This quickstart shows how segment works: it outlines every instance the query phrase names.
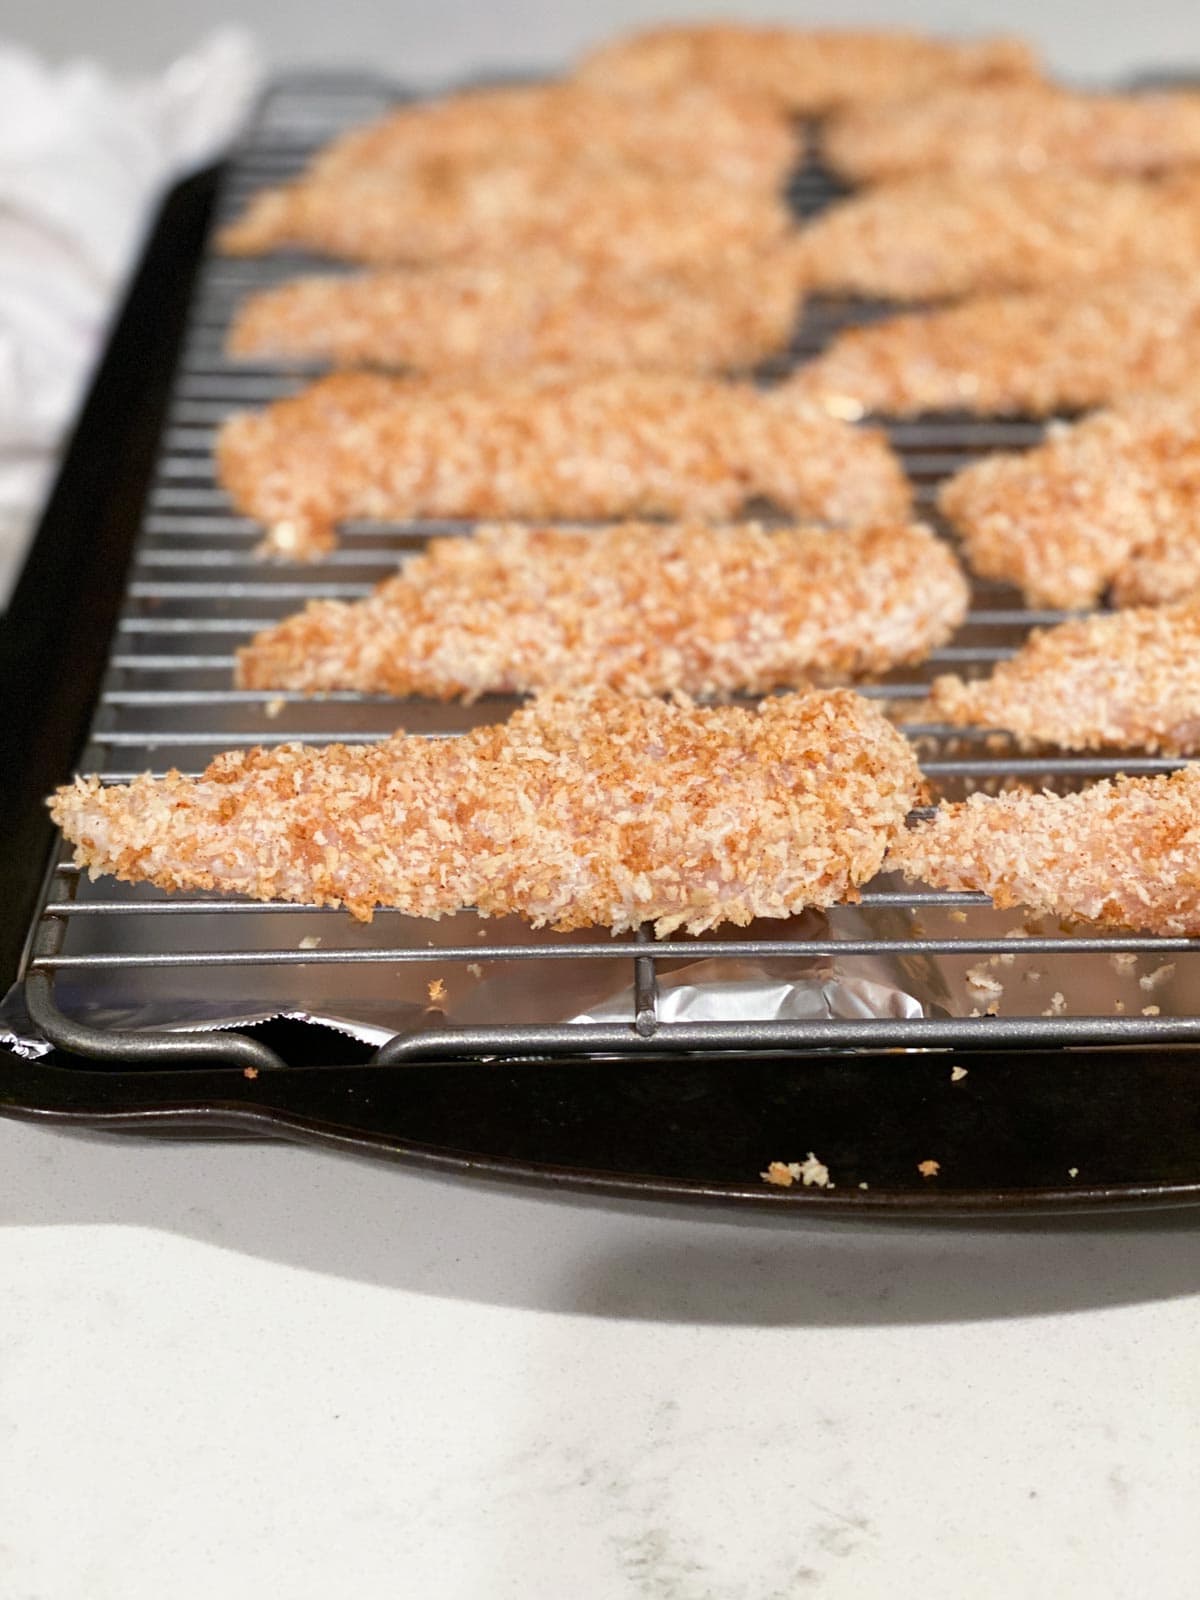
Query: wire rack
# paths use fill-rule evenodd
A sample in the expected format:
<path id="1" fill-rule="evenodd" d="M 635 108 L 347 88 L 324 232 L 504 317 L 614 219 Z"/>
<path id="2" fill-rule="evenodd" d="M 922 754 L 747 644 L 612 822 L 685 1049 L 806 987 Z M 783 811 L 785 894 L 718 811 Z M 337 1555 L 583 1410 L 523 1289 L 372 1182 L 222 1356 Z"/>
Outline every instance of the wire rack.
<path id="1" fill-rule="evenodd" d="M 281 1065 L 261 1041 L 211 1029 L 223 1010 L 244 1020 L 267 1013 L 369 1019 L 380 1064 L 427 1057 L 639 1052 L 1163 1044 L 1200 1039 L 1200 941 L 1107 935 L 1023 923 L 972 894 L 920 891 L 883 878 L 865 889 L 861 905 L 697 939 L 537 934 L 514 921 L 485 921 L 468 912 L 434 925 L 384 910 L 366 927 L 337 912 L 89 881 L 63 856 L 53 863 L 25 958 L 29 1014 L 52 1043 L 91 1058 L 125 1062 L 219 1059 Z M 253 633 L 319 596 L 361 597 L 431 534 L 463 526 L 449 523 L 349 524 L 339 549 L 317 567 L 262 566 L 250 554 L 261 530 L 233 514 L 212 473 L 214 430 L 231 411 L 295 391 L 305 373 L 228 364 L 221 350 L 229 315 L 243 294 L 314 265 L 298 257 L 232 261 L 211 254 L 204 260 L 124 601 L 81 768 L 116 784 L 146 770 L 198 772 L 221 749 L 294 740 L 365 742 L 396 729 L 443 737 L 505 716 L 516 702 L 494 697 L 467 708 L 338 692 L 320 698 L 230 688 L 233 651 Z M 225 174 L 217 221 L 236 213 L 252 192 L 295 173 L 319 143 L 395 103 L 397 90 L 369 80 L 293 77 L 270 93 Z M 862 978 L 937 993 L 924 1015 L 753 1016 L 723 1021 L 665 1020 L 662 994 L 700 962 L 708 979 L 740 974 Z M 925 774 L 948 797 L 1023 781 L 1063 790 L 1104 774 L 1169 772 L 1173 762 L 1142 756 L 1020 756 L 998 735 L 913 724 Z M 925 664 L 862 688 L 897 710 L 922 698 L 937 671 L 983 672 L 1012 653 L 1032 626 L 1060 621 L 1064 613 L 1026 610 L 1011 590 L 978 583 L 965 626 Z M 945 416 L 893 424 L 889 430 L 929 521 L 938 482 L 986 452 L 1035 444 L 1041 424 Z M 774 377 L 821 347 L 837 329 L 895 309 L 825 300 L 809 306 L 790 350 L 765 372 Z M 810 155 L 790 185 L 795 209 L 809 216 L 840 192 Z M 625 996 L 601 1021 L 562 1023 L 598 996 Z"/>

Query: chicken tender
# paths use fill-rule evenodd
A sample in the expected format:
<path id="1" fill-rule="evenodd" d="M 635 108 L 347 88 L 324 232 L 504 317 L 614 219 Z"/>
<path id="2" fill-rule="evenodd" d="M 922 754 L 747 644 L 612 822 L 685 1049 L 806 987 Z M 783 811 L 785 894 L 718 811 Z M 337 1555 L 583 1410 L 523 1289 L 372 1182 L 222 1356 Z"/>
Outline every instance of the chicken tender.
<path id="1" fill-rule="evenodd" d="M 1056 168 L 1110 175 L 1152 173 L 1200 163 L 1200 93 L 1097 94 L 1073 93 L 1043 83 L 995 85 L 984 94 L 974 87 L 954 85 L 898 104 L 860 103 L 849 108 L 823 129 L 823 153 L 834 170 L 855 182 L 876 182 L 922 172 L 949 171 L 989 176 L 1006 173 L 1034 173 Z"/>
<path id="2" fill-rule="evenodd" d="M 831 413 L 848 419 L 874 414 L 905 418 L 932 411 L 968 411 L 985 416 L 1039 416 L 1101 405 L 1140 390 L 1186 386 L 1200 368 L 1200 274 L 1148 273 L 1093 285 L 1048 288 L 1039 292 L 975 298 L 942 310 L 904 315 L 841 333 L 791 380 L 798 392 L 822 403 Z"/>
<path id="3" fill-rule="evenodd" d="M 1101 926 L 1167 935 L 1200 935 L 1200 766 L 1194 764 L 1172 775 L 1102 781 L 1082 792 L 1065 795 L 1009 792 L 996 797 L 975 794 L 963 803 L 941 805 L 931 820 L 917 824 L 893 846 L 887 865 L 938 889 L 985 892 L 1000 907 L 1024 906 L 1035 913 L 1089 921 Z"/>
<path id="4" fill-rule="evenodd" d="M 1078 608 L 1094 605 L 1110 590 L 1119 605 L 1175 600 L 1200 587 L 1200 390 L 1172 395 L 1143 395 L 1070 426 L 1054 428 L 1044 444 L 1024 454 L 997 454 L 973 464 L 942 485 L 937 504 L 962 537 L 969 562 L 980 575 L 1017 584 L 1030 605 Z"/>
<path id="5" fill-rule="evenodd" d="M 950 548 L 921 526 L 888 525 L 852 530 L 627 524 L 589 531 L 500 526 L 481 529 L 475 536 L 439 538 L 363 602 L 320 601 L 260 634 L 238 653 L 238 682 L 243 687 L 296 689 L 313 692 L 342 689 L 444 698 L 604 683 L 625 693 L 754 694 L 801 684 L 812 674 L 860 675 L 923 659 L 952 633 L 967 612 L 968 590 Z"/>
<path id="6" fill-rule="evenodd" d="M 174 773 L 108 789 L 89 777 L 57 790 L 50 808 L 83 867 L 171 890 L 217 889 L 249 896 L 344 907 L 364 921 L 378 905 L 433 919 L 473 905 L 482 915 L 517 915 L 564 930 L 594 925 L 621 932 L 651 921 L 659 934 L 774 917 L 849 900 L 875 874 L 918 791 L 919 773 L 910 746 L 869 703 L 847 690 L 772 698 L 756 710 L 640 700 L 595 690 L 543 696 L 505 723 L 443 741 L 399 734 L 375 746 L 310 748 L 297 744 L 220 755 L 197 781 Z"/>
<path id="7" fill-rule="evenodd" d="M 1192 598 L 1175 606 L 1138 608 L 1069 621 L 1046 631 L 1035 631 L 1012 659 L 997 665 L 989 678 L 966 682 L 954 675 L 935 679 L 927 709 L 930 716 L 957 726 L 993 727 L 1013 732 L 1024 745 L 1050 745 L 1066 750 L 1137 749 L 1172 755 L 1200 753 L 1200 600 Z"/>
<path id="8" fill-rule="evenodd" d="M 580 164 L 542 161 L 475 168 L 442 168 L 431 164 L 401 178 L 381 167 L 317 175 L 256 195 L 243 216 L 221 232 L 219 246 L 232 255 L 256 255 L 282 249 L 303 249 L 331 257 L 382 265 L 422 264 L 473 256 L 517 261 L 534 248 L 648 271 L 698 260 L 731 262 L 791 235 L 794 220 L 782 196 L 724 184 L 705 178 L 667 180 L 633 169 L 590 169 Z"/>
<path id="9" fill-rule="evenodd" d="M 845 30 L 701 23 L 654 27 L 616 40 L 586 55 L 576 73 L 576 80 L 630 95 L 673 93 L 698 82 L 754 97 L 797 114 L 821 114 L 841 106 L 920 94 L 946 82 L 986 85 L 1035 76 L 1039 69 L 1029 45 L 1012 38 L 993 38 L 963 44 L 895 30 Z"/>
<path id="10" fill-rule="evenodd" d="M 1109 279 L 1146 270 L 1200 271 L 1200 173 L 1153 182 L 1131 178 L 1101 178 L 1067 171 L 988 178 L 956 173 L 926 175 L 889 183 L 837 204 L 817 216 L 800 235 L 801 266 L 810 288 L 904 301 L 923 301 Z"/>
<path id="11" fill-rule="evenodd" d="M 221 479 L 238 509 L 268 525 L 267 552 L 307 560 L 332 547 L 336 525 L 347 518 L 398 519 L 417 517 L 607 520 L 643 514 L 728 521 L 759 497 L 796 517 L 854 524 L 906 516 L 911 490 L 884 436 L 852 428 L 809 406 L 744 385 L 702 379 L 631 373 L 573 380 L 554 377 L 456 384 L 350 373 L 333 375 L 261 412 L 236 415 L 220 431 L 217 454 Z"/>
<path id="12" fill-rule="evenodd" d="M 228 337 L 234 357 L 442 371 L 482 372 L 542 367 L 587 371 L 624 369 L 699 372 L 747 368 L 787 343 L 797 323 L 802 297 L 794 267 L 785 253 L 767 251 L 748 256 L 736 271 L 696 263 L 657 273 L 637 273 L 536 252 L 490 263 L 456 263 L 419 270 L 299 279 L 250 297 L 239 310 Z"/>
<path id="13" fill-rule="evenodd" d="M 662 178 L 687 178 L 701 171 L 721 183 L 772 190 L 781 186 L 799 156 L 796 134 L 784 112 L 760 98 L 698 83 L 679 86 L 670 93 L 634 101 L 577 82 L 493 87 L 405 103 L 367 125 L 348 131 L 319 152 L 308 168 L 308 175 L 340 179 L 368 169 L 385 171 L 400 179 L 433 166 L 445 170 L 547 162 L 630 166 Z"/>

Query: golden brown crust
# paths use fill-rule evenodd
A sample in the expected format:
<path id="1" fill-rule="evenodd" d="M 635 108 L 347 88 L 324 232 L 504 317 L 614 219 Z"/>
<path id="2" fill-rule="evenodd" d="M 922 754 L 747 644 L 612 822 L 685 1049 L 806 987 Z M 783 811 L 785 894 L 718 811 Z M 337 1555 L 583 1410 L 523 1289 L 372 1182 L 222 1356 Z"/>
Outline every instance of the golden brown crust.
<path id="1" fill-rule="evenodd" d="M 1200 766 L 1192 765 L 1168 777 L 1118 778 L 1066 796 L 1009 792 L 996 797 L 975 794 L 963 803 L 941 806 L 933 818 L 912 828 L 893 846 L 887 865 L 939 889 L 985 892 L 1000 907 L 1024 906 L 1036 913 L 1090 921 L 1099 925 L 1169 935 L 1200 935 Z"/>
<path id="2" fill-rule="evenodd" d="M 740 24 L 705 23 L 657 26 L 620 38 L 586 55 L 577 72 L 577 79 L 607 90 L 634 95 L 671 93 L 688 84 L 701 83 L 744 94 L 797 113 L 818 114 L 846 105 L 921 94 L 944 82 L 990 84 L 1036 76 L 1038 66 L 1029 45 L 1013 38 L 995 38 L 961 44 L 897 30 L 808 29 Z"/>
<path id="3" fill-rule="evenodd" d="M 630 524 L 588 531 L 502 526 L 480 529 L 474 537 L 440 538 L 359 604 L 319 601 L 261 634 L 239 652 L 238 681 L 243 687 L 323 691 L 344 689 L 441 698 L 603 684 L 626 693 L 757 694 L 801 684 L 812 674 L 856 676 L 923 659 L 960 625 L 969 602 L 965 581 L 948 546 L 920 526 L 888 525 L 853 530 Z"/>
<path id="4" fill-rule="evenodd" d="M 788 253 L 768 250 L 743 259 L 736 269 L 689 263 L 659 273 L 640 273 L 536 251 L 508 260 L 444 264 L 426 269 L 297 279 L 249 298 L 239 309 L 229 335 L 229 352 L 240 358 L 315 359 L 343 366 L 484 372 L 540 367 L 577 371 L 624 369 L 699 372 L 748 368 L 787 343 L 796 323 L 802 296 Z"/>
<path id="5" fill-rule="evenodd" d="M 1013 83 L 994 86 L 984 95 L 974 88 L 955 85 L 898 104 L 858 103 L 834 119 L 822 132 L 824 155 L 835 170 L 854 181 L 877 182 L 921 172 L 952 171 L 988 175 L 1009 172 L 1038 172 L 1059 168 L 1104 174 L 1150 173 L 1200 163 L 1200 95 L 1189 93 L 1110 95 L 1074 93 L 1044 83 Z"/>
<path id="6" fill-rule="evenodd" d="M 1200 752 L 1200 604 L 1194 599 L 1175 606 L 1141 608 L 1069 621 L 1049 630 L 1035 632 L 1011 660 L 998 664 L 989 678 L 967 682 L 953 675 L 934 680 L 927 714 L 954 725 L 1005 728 L 1026 745 L 1050 745 L 1069 750 L 1134 749 L 1176 755 Z"/>
<path id="7" fill-rule="evenodd" d="M 511 165 L 474 168 L 422 168 L 400 181 L 385 168 L 366 168 L 313 177 L 257 195 L 241 218 L 221 233 L 219 244 L 228 253 L 254 255 L 284 248 L 309 249 L 332 257 L 377 264 L 418 264 L 474 257 L 514 259 L 530 249 L 549 249 L 578 258 L 620 264 L 631 270 L 656 270 L 696 260 L 734 259 L 788 238 L 794 222 L 784 200 L 773 193 L 718 183 L 707 177 L 666 179 L 634 169 L 611 169 L 543 160 Z"/>
<path id="8" fill-rule="evenodd" d="M 1143 395 L 1072 426 L 1055 427 L 1044 444 L 1022 455 L 998 454 L 966 468 L 942 487 L 938 506 L 962 536 L 970 565 L 981 575 L 1017 584 L 1030 604 L 1072 608 L 1093 605 L 1110 589 L 1120 605 L 1174 600 L 1200 587 L 1200 394 Z"/>
<path id="9" fill-rule="evenodd" d="M 500 725 L 445 741 L 398 735 L 377 746 L 259 749 L 219 756 L 200 779 L 142 777 L 118 789 L 84 778 L 57 791 L 50 809 L 85 867 L 172 890 L 214 888 L 256 897 L 343 906 L 362 919 L 380 904 L 434 918 L 474 904 L 485 915 L 515 914 L 562 929 L 596 925 L 622 931 L 652 920 L 660 934 L 785 915 L 851 898 L 873 876 L 915 797 L 920 777 L 910 747 L 870 704 L 847 690 L 780 697 L 752 710 L 635 699 L 596 691 L 541 697 Z"/>
<path id="10" fill-rule="evenodd" d="M 225 425 L 217 442 L 220 477 L 239 509 L 268 525 L 268 550 L 298 559 L 319 555 L 333 543 L 335 525 L 348 518 L 394 519 L 416 517 L 606 520 L 639 515 L 672 515 L 727 522 L 758 496 L 797 517 L 851 523 L 905 517 L 911 501 L 907 482 L 883 435 L 852 428 L 789 398 L 718 380 L 627 373 L 574 380 L 546 376 L 469 384 L 338 373 L 259 413 L 236 416 Z"/>
<path id="11" fill-rule="evenodd" d="M 574 81 L 480 89 L 405 104 L 368 124 L 348 131 L 317 153 L 305 175 L 336 179 L 368 169 L 383 170 L 401 178 L 435 168 L 443 172 L 532 163 L 582 164 L 590 167 L 629 166 L 666 179 L 694 177 L 701 167 L 713 180 L 746 188 L 777 189 L 798 157 L 796 134 L 785 114 L 760 98 L 695 83 L 677 86 L 670 94 L 633 101 Z"/>
<path id="12" fill-rule="evenodd" d="M 1186 175 L 1155 183 L 1129 178 L 1106 179 L 1068 172 L 986 178 L 954 173 L 925 175 L 889 183 L 835 205 L 815 219 L 801 234 L 801 266 L 810 287 L 901 300 L 920 301 L 1109 279 L 1149 270 L 1193 272 L 1200 263 L 1200 176 Z"/>
<path id="13" fill-rule="evenodd" d="M 823 404 L 834 415 L 851 418 L 867 415 L 913 416 L 927 411 L 964 410 L 983 415 L 1045 415 L 1100 405 L 1140 390 L 1177 387 L 1190 381 L 1200 366 L 1200 275 L 1147 273 L 1093 285 L 1054 286 L 1034 293 L 979 297 L 941 310 L 903 315 L 842 333 L 791 381 L 799 392 Z"/>

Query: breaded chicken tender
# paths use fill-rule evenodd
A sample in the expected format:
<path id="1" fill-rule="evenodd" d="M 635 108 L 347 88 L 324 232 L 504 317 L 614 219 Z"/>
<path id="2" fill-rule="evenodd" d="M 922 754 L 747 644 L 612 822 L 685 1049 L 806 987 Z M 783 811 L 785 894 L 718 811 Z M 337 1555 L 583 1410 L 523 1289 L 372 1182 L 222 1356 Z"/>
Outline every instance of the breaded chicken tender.
<path id="1" fill-rule="evenodd" d="M 938 507 L 961 535 L 970 564 L 980 575 L 1016 584 L 1030 605 L 1072 608 L 1092 606 L 1109 591 L 1118 605 L 1167 602 L 1200 588 L 1200 389 L 1177 394 L 1140 396 L 1069 426 L 1053 428 L 1045 443 L 1025 454 L 995 454 L 964 469 L 940 488 Z"/>
<path id="2" fill-rule="evenodd" d="M 966 411 L 987 416 L 1039 416 L 1100 405 L 1142 390 L 1185 386 L 1200 369 L 1200 271 L 1190 274 L 1151 272 L 1103 283 L 1051 287 L 1038 292 L 974 298 L 941 310 L 907 314 L 841 333 L 791 380 L 798 392 L 819 401 L 834 415 L 852 419 L 871 413 L 905 418 L 932 411 Z"/>
<path id="3" fill-rule="evenodd" d="M 640 273 L 534 251 L 505 261 L 454 263 L 415 270 L 297 279 L 250 297 L 240 307 L 229 334 L 229 353 L 238 358 L 321 361 L 339 365 L 432 371 L 486 372 L 538 367 L 590 372 L 621 369 L 702 372 L 748 368 L 788 342 L 797 322 L 802 295 L 787 253 L 767 250 L 746 257 L 736 270 L 688 262 L 667 271 Z"/>
<path id="4" fill-rule="evenodd" d="M 689 85 L 704 84 L 747 95 L 797 114 L 821 114 L 842 106 L 923 94 L 940 84 L 958 82 L 981 86 L 1034 77 L 1039 69 L 1030 47 L 1015 38 L 994 38 L 963 44 L 896 30 L 815 29 L 723 23 L 698 23 L 655 27 L 618 39 L 584 56 L 575 80 L 634 96 L 673 93 Z"/>
<path id="5" fill-rule="evenodd" d="M 315 175 L 255 196 L 243 216 L 221 232 L 218 245 L 229 254 L 256 255 L 282 249 L 303 249 L 331 257 L 382 265 L 422 264 L 471 257 L 517 259 L 537 248 L 647 271 L 702 259 L 717 265 L 786 239 L 794 221 L 783 197 L 762 190 L 719 183 L 706 176 L 666 180 L 635 169 L 590 169 L 581 164 L 541 160 L 513 165 L 445 169 L 432 164 L 399 178 L 384 167 Z"/>
<path id="6" fill-rule="evenodd" d="M 474 536 L 438 538 L 363 602 L 320 601 L 260 634 L 238 653 L 239 685 L 321 692 L 342 689 L 444 698 L 602 683 L 626 693 L 757 694 L 801 684 L 813 674 L 856 676 L 923 659 L 948 638 L 967 612 L 968 590 L 950 548 L 922 526 L 888 525 L 851 530 L 627 524 L 595 530 L 534 529 L 513 525 L 482 528 Z"/>
<path id="7" fill-rule="evenodd" d="M 1111 614 L 1097 614 L 1034 633 L 1012 659 L 998 664 L 989 678 L 969 681 L 950 675 L 935 679 L 927 709 L 929 716 L 957 726 L 989 727 L 1011 731 L 1026 746 L 1048 745 L 1068 750 L 1136 749 L 1172 755 L 1200 752 L 1200 599 L 1193 598 L 1174 606 L 1135 608 Z"/>
<path id="8" fill-rule="evenodd" d="M 910 506 L 910 487 L 884 436 L 843 424 L 810 406 L 745 385 L 695 378 L 629 373 L 577 379 L 545 377 L 459 384 L 351 373 L 333 375 L 259 412 L 235 416 L 222 428 L 217 449 L 220 478 L 239 510 L 267 525 L 269 553 L 309 559 L 332 547 L 336 524 L 349 518 L 396 519 L 416 517 L 598 520 L 660 515 L 728 522 L 757 497 L 796 517 L 851 524 L 905 517 Z"/>
<path id="9" fill-rule="evenodd" d="M 834 119 L 822 132 L 823 154 L 834 170 L 855 182 L 876 182 L 923 172 L 959 172 L 987 176 L 1062 168 L 1105 175 L 1150 173 L 1200 164 L 1200 93 L 1084 94 L 1034 82 L 992 86 L 986 93 L 956 84 L 899 104 L 858 103 Z"/>
<path id="10" fill-rule="evenodd" d="M 703 169 L 714 181 L 769 190 L 778 189 L 799 157 L 796 135 L 785 113 L 758 97 L 695 83 L 636 101 L 573 81 L 492 87 L 405 103 L 365 126 L 350 130 L 319 151 L 307 170 L 309 175 L 338 179 L 368 169 L 387 171 L 399 178 L 434 166 L 444 171 L 552 160 L 593 166 L 623 165 L 663 178 L 687 178 Z"/>
<path id="11" fill-rule="evenodd" d="M 997 797 L 975 794 L 963 803 L 941 805 L 933 817 L 903 834 L 892 850 L 887 865 L 938 889 L 986 892 L 998 907 L 1022 906 L 1037 914 L 1086 920 L 1101 926 L 1167 935 L 1200 935 L 1200 766 L 1193 765 L 1171 775 L 1100 782 L 1084 791 L 1066 795 L 1008 792 Z"/>
<path id="12" fill-rule="evenodd" d="M 309 748 L 299 744 L 221 754 L 197 781 L 174 773 L 105 789 L 92 777 L 58 789 L 50 808 L 83 867 L 171 890 L 205 889 L 345 908 L 366 921 L 378 905 L 433 919 L 473 905 L 484 915 L 516 915 L 565 930 L 594 925 L 621 932 L 651 921 L 659 934 L 787 915 L 852 899 L 878 869 L 919 789 L 919 772 L 909 745 L 868 702 L 846 690 L 775 698 L 755 710 L 675 704 L 596 691 L 544 695 L 502 724 L 441 741 L 399 734 L 375 746 Z"/>
<path id="13" fill-rule="evenodd" d="M 925 175 L 889 183 L 838 203 L 816 217 L 801 233 L 800 253 L 809 288 L 905 301 L 923 301 L 1109 279 L 1146 270 L 1200 271 L 1200 174 L 1180 175 L 1157 183 L 1128 177 L 1108 179 L 1065 171 L 986 178 L 958 173 Z"/>

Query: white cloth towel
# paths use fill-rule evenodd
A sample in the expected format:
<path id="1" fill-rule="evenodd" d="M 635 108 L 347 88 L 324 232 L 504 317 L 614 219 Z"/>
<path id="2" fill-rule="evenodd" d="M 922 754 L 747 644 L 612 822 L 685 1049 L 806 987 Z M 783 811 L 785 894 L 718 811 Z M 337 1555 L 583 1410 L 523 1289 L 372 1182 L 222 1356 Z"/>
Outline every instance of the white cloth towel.
<path id="1" fill-rule="evenodd" d="M 124 82 L 88 62 L 52 67 L 17 45 L 0 45 L 0 606 L 7 600 L 53 472 L 63 435 L 71 420 L 156 198 L 171 179 L 213 157 L 230 139 L 245 115 L 260 76 L 257 52 L 245 32 L 229 29 L 215 33 L 156 79 Z"/>

